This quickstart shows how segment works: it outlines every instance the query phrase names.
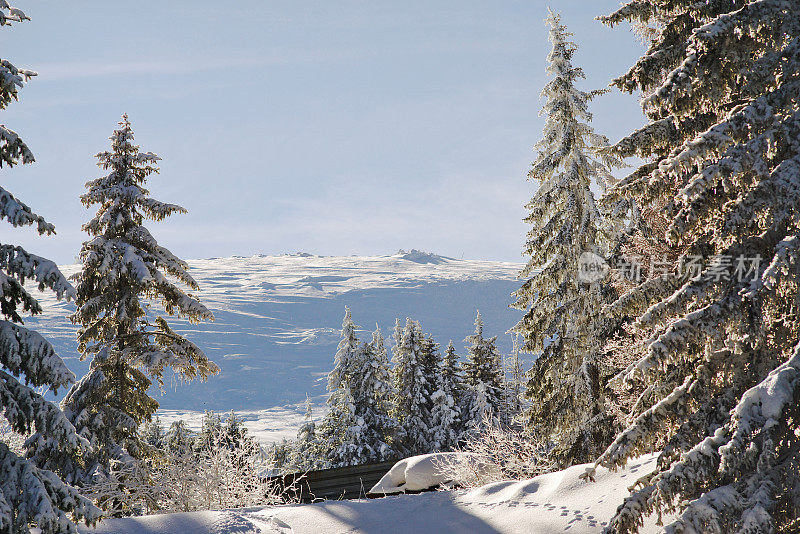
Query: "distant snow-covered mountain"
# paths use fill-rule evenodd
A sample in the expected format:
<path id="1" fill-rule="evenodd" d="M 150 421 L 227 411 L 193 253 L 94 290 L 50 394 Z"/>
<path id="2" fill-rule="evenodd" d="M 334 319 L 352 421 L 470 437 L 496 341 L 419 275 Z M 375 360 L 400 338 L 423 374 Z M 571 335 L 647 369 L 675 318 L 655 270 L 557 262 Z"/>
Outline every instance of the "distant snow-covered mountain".
<path id="1" fill-rule="evenodd" d="M 221 373 L 204 383 L 168 385 L 163 395 L 155 392 L 162 408 L 176 410 L 259 410 L 299 403 L 308 395 L 316 398 L 325 393 L 325 375 L 331 369 L 345 306 L 349 306 L 365 340 L 378 323 L 389 343 L 395 319 L 414 318 L 444 346 L 451 338 L 463 355 L 463 339 L 472 332 L 476 309 L 480 309 L 487 334 L 498 336 L 500 350 L 509 353 L 512 341 L 505 332 L 520 318 L 520 312 L 509 309 L 510 293 L 519 287 L 516 276 L 522 266 L 514 263 L 454 259 L 414 250 L 389 256 L 355 257 L 327 257 L 301 253 L 276 256 L 232 257 L 189 261 L 190 272 L 200 285 L 199 297 L 217 317 L 214 322 L 195 324 L 173 318 L 170 323 L 206 351 L 207 355 L 221 367 Z M 55 300 L 51 294 L 36 292 L 45 312 L 26 321 L 28 325 L 43 332 L 78 377 L 88 370 L 88 362 L 79 361 L 75 336 L 76 327 L 66 318 L 75 305 Z M 63 274 L 70 275 L 78 270 L 78 265 L 62 266 Z"/>

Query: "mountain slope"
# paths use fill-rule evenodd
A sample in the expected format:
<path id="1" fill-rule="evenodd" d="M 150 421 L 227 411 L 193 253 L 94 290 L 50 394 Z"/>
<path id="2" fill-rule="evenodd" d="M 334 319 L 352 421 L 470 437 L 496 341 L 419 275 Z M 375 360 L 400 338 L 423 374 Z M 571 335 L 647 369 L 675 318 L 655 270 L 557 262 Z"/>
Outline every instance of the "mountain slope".
<path id="1" fill-rule="evenodd" d="M 499 335 L 499 348 L 507 354 L 511 348 L 511 338 L 504 332 L 516 322 L 519 313 L 508 309 L 509 294 L 520 285 L 515 279 L 521 264 L 453 259 L 417 251 L 403 252 L 390 256 L 358 257 L 324 257 L 301 253 L 292 255 L 219 258 L 189 261 L 190 271 L 202 289 L 197 295 L 216 317 L 215 322 L 195 324 L 177 320 L 174 328 L 199 345 L 223 371 L 205 383 L 167 385 L 165 393 L 156 397 L 165 410 L 260 410 L 301 402 L 307 394 L 315 398 L 325 393 L 325 374 L 331 369 L 345 305 L 351 308 L 355 322 L 364 329 L 358 333 L 363 340 L 378 322 L 387 338 L 391 333 L 396 318 L 413 317 L 444 346 L 451 338 L 463 354 L 463 340 L 471 331 L 476 309 L 480 309 L 488 334 Z M 88 368 L 88 362 L 80 362 L 76 349 L 75 328 L 66 317 L 75 307 L 37 292 L 45 312 L 27 321 L 46 335 L 73 371 L 80 377 Z M 61 267 L 66 276 L 76 272 L 79 266 Z"/>

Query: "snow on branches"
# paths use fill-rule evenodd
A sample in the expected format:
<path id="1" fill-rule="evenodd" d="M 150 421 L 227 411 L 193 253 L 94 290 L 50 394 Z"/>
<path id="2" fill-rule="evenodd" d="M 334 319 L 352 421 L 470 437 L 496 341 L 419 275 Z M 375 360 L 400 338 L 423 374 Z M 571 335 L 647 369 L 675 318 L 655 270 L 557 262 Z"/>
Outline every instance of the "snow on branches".
<path id="1" fill-rule="evenodd" d="M 112 471 L 135 473 L 134 465 L 150 453 L 137 432 L 138 425 L 149 420 L 159 404 L 146 393 L 153 378 L 162 386 L 164 372 L 171 368 L 182 380 L 205 379 L 219 370 L 196 345 L 171 329 L 164 318 L 152 313 L 151 304 L 159 301 L 167 315 L 181 315 L 192 321 L 213 319 L 211 312 L 193 296 L 176 285 L 175 280 L 195 290 L 198 286 L 188 272 L 188 265 L 159 244 L 143 225 L 145 219 L 160 220 L 173 213 L 184 213 L 184 208 L 151 199 L 145 185 L 147 177 L 159 171 L 155 164 L 159 158 L 151 153 L 142 152 L 133 142 L 133 133 L 127 116 L 123 116 L 120 126 L 110 138 L 112 149 L 98 154 L 98 166 L 108 172 L 105 176 L 87 183 L 88 192 L 80 198 L 85 206 L 99 205 L 97 213 L 83 228 L 93 237 L 84 243 L 79 256 L 83 269 L 73 277 L 77 284 L 76 301 L 77 309 L 71 319 L 80 326 L 78 334 L 79 350 L 83 357 L 93 355 L 90 372 L 66 396 L 63 405 L 78 430 L 93 446 L 84 468 L 69 458 L 48 465 L 81 485 L 90 486 L 112 475 Z M 112 507 L 113 501 L 102 501 Z"/>
<path id="2" fill-rule="evenodd" d="M 648 161 L 609 192 L 609 199 L 623 192 L 634 195 L 643 209 L 658 209 L 669 223 L 651 236 L 674 251 L 703 260 L 702 268 L 690 276 L 674 277 L 654 292 L 652 279 L 634 286 L 606 310 L 613 315 L 637 317 L 633 324 L 644 352 L 618 378 L 638 395 L 629 426 L 597 461 L 604 466 L 615 467 L 640 451 L 661 450 L 657 471 L 641 482 L 610 523 L 609 532 L 633 532 L 647 513 L 679 510 L 679 517 L 666 531 L 770 532 L 786 530 L 800 513 L 800 500 L 795 489 L 800 483 L 797 357 L 800 331 L 800 109 L 797 98 L 800 87 L 800 4 L 784 0 L 721 1 L 700 3 L 683 0 L 669 5 L 631 1 L 603 21 L 612 24 L 625 20 L 651 27 L 648 52 L 615 84 L 625 91 L 644 91 L 643 107 L 651 121 L 613 147 L 620 156 L 637 155 Z M 719 268 L 725 258 L 757 257 L 756 268 L 746 277 L 727 276 Z"/>
<path id="3" fill-rule="evenodd" d="M 616 218 L 602 216 L 591 190 L 593 183 L 604 190 L 614 182 L 605 166 L 619 164 L 604 148 L 607 139 L 594 133 L 590 125 L 589 101 L 605 91 L 582 92 L 574 84 L 585 75 L 571 63 L 577 48 L 559 17 L 551 12 L 548 19 L 552 49 L 548 57 L 547 73 L 552 77 L 541 92 L 546 101 L 542 110 L 545 120 L 542 139 L 534 146 L 537 154 L 527 178 L 539 181 L 539 188 L 525 207 L 530 212 L 524 221 L 532 226 L 527 235 L 525 255 L 531 257 L 519 277 L 527 279 L 516 293 L 514 307 L 526 313 L 512 330 L 522 337 L 522 350 L 538 354 L 536 364 L 528 375 L 527 397 L 533 399 L 527 417 L 546 441 L 560 441 L 558 456 L 564 465 L 585 461 L 600 447 L 605 446 L 610 437 L 595 430 L 611 426 L 601 422 L 601 383 L 607 374 L 598 365 L 599 345 L 598 336 L 603 326 L 600 311 L 609 291 L 605 282 L 579 280 L 579 263 L 584 254 L 602 255 L 608 251 L 607 244 L 621 228 L 621 219 L 630 213 L 630 205 L 623 197 L 611 210 Z"/>

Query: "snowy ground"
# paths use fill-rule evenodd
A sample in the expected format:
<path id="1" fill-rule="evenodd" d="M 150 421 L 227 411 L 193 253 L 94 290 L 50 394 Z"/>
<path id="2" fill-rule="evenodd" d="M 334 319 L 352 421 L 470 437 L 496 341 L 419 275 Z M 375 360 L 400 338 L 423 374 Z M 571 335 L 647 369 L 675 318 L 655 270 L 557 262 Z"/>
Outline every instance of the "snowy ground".
<path id="1" fill-rule="evenodd" d="M 543 475 L 526 481 L 495 483 L 468 491 L 444 491 L 412 495 L 402 495 L 373 500 L 331 501 L 315 504 L 222 511 L 212 511 L 109 520 L 95 530 L 84 528 L 81 533 L 163 534 L 181 532 L 197 534 L 251 534 L 259 533 L 304 534 L 369 533 L 381 534 L 404 533 L 468 533 L 473 534 L 526 533 L 543 534 L 556 532 L 574 534 L 600 533 L 626 494 L 626 488 L 654 467 L 655 456 L 647 456 L 630 462 L 628 467 L 615 473 L 599 468 L 595 483 L 587 483 L 579 479 L 586 466 L 575 466 L 560 472 Z M 658 532 L 654 519 L 640 531 L 644 533 Z"/>
<path id="2" fill-rule="evenodd" d="M 241 418 L 249 433 L 262 443 L 266 444 L 296 437 L 297 431 L 304 421 L 306 408 L 305 403 L 277 406 L 261 410 L 242 410 L 236 411 L 237 417 Z M 167 429 L 173 421 L 183 420 L 188 428 L 195 431 L 201 431 L 204 412 L 191 410 L 161 409 L 157 414 L 163 426 Z M 312 409 L 315 420 L 319 421 L 328 409 L 323 396 L 312 399 Z"/>
<path id="3" fill-rule="evenodd" d="M 325 257 L 306 254 L 220 258 L 189 261 L 191 272 L 200 285 L 199 297 L 213 312 L 217 321 L 193 325 L 173 319 L 171 324 L 204 349 L 223 371 L 205 383 L 167 385 L 164 395 L 154 392 L 164 411 L 161 419 L 168 421 L 178 412 L 197 422 L 205 409 L 244 411 L 249 427 L 258 431 L 263 439 L 292 435 L 300 421 L 298 406 L 309 394 L 321 408 L 326 374 L 331 368 L 345 306 L 349 305 L 365 339 L 378 322 L 389 339 L 396 318 L 413 317 L 444 346 L 451 338 L 463 356 L 463 339 L 471 332 L 476 309 L 483 314 L 486 334 L 498 335 L 501 352 L 510 353 L 511 339 L 505 332 L 520 318 L 520 312 L 508 309 L 510 294 L 520 286 L 516 278 L 521 264 L 446 258 L 432 254 L 414 252 L 384 256 L 362 257 Z M 85 373 L 89 365 L 77 358 L 75 328 L 66 318 L 75 306 L 55 300 L 51 294 L 34 292 L 43 304 L 44 313 L 25 322 L 45 334 L 78 377 Z M 78 271 L 75 265 L 61 267 L 66 276 Z"/>

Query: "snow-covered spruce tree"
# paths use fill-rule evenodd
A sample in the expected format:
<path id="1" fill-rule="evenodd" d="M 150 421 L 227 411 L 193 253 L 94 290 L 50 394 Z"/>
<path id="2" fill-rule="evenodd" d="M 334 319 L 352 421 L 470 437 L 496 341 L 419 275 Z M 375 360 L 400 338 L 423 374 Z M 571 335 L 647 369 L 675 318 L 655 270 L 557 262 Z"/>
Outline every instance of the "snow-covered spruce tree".
<path id="1" fill-rule="evenodd" d="M 645 353 L 622 374 L 623 381 L 641 391 L 632 422 L 598 460 L 601 465 L 617 466 L 639 453 L 660 449 L 657 471 L 640 481 L 609 524 L 608 532 L 633 532 L 646 513 L 677 510 L 678 518 L 664 529 L 668 532 L 800 532 L 800 273 L 800 2 L 781 0 L 753 0 L 697 2 L 629 2 L 603 21 L 611 25 L 627 20 L 648 31 L 649 50 L 627 73 L 613 82 L 619 89 L 643 92 L 643 109 L 651 122 L 615 145 L 620 156 L 637 155 L 649 161 L 608 193 L 611 201 L 617 195 L 635 195 L 643 207 L 662 204 L 671 221 L 664 238 L 699 259 L 700 270 L 683 270 L 647 280 L 620 298 L 610 311 L 638 315 L 637 327 L 646 334 Z"/>
<path id="2" fill-rule="evenodd" d="M 298 432 L 296 438 L 292 444 L 292 448 L 288 462 L 289 469 L 300 470 L 307 470 L 315 468 L 321 456 L 321 445 L 317 437 L 317 425 L 313 418 L 312 404 L 307 396 L 306 403 L 305 419 Z"/>
<path id="3" fill-rule="evenodd" d="M 149 445 L 156 448 L 163 448 L 166 437 L 166 433 L 159 417 L 154 417 L 153 419 L 144 423 L 139 429 L 143 440 Z"/>
<path id="4" fill-rule="evenodd" d="M 163 442 L 165 450 L 173 452 L 184 451 L 192 451 L 199 447 L 200 440 L 198 436 L 188 428 L 184 420 L 181 419 L 173 422 L 165 434 Z"/>
<path id="5" fill-rule="evenodd" d="M 330 410 L 320 428 L 321 443 L 328 448 L 327 458 L 329 466 L 357 465 L 384 460 L 393 456 L 389 443 L 396 424 L 387 412 L 387 396 L 391 391 L 388 381 L 388 364 L 382 336 L 379 329 L 374 335 L 371 343 L 361 344 L 355 334 L 355 328 L 350 311 L 347 307 L 342 327 L 342 338 L 338 347 L 333 371 L 329 374 Z"/>
<path id="6" fill-rule="evenodd" d="M 363 355 L 356 333 L 356 327 L 352 320 L 350 309 L 346 307 L 341 332 L 341 338 L 334 359 L 334 367 L 328 375 L 328 390 L 330 394 L 328 399 L 329 411 L 323 419 L 319 428 L 319 442 L 323 458 L 319 459 L 323 468 L 338 467 L 350 464 L 350 457 L 356 454 L 357 447 L 354 434 L 358 432 L 350 380 L 353 376 L 357 367 L 363 364 Z"/>
<path id="7" fill-rule="evenodd" d="M 442 368 L 441 372 L 442 378 L 442 383 L 451 390 L 454 399 L 458 405 L 464 392 L 464 383 L 459 362 L 459 358 L 452 340 L 449 340 L 442 361 Z"/>
<path id="8" fill-rule="evenodd" d="M 432 420 L 430 411 L 432 394 L 430 377 L 424 374 L 424 356 L 425 337 L 418 322 L 408 318 L 404 328 L 397 319 L 394 333 L 393 364 L 392 375 L 395 397 L 392 408 L 392 415 L 398 423 L 399 427 L 396 451 L 406 456 L 429 453 L 433 448 L 430 424 Z"/>
<path id="9" fill-rule="evenodd" d="M 524 222 L 531 224 L 524 253 L 531 258 L 519 276 L 527 279 L 515 295 L 517 299 L 512 306 L 526 313 L 512 331 L 522 336 L 521 350 L 539 355 L 527 378 L 526 396 L 531 400 L 527 418 L 544 440 L 555 444 L 554 459 L 563 466 L 588 461 L 596 457 L 613 438 L 613 427 L 603 409 L 603 386 L 609 372 L 601 366 L 599 334 L 602 327 L 601 312 L 608 288 L 602 281 L 586 283 L 579 279 L 579 257 L 588 252 L 604 256 L 603 221 L 590 188 L 593 182 L 604 184 L 608 173 L 604 164 L 613 164 L 615 159 L 602 156 L 607 139 L 594 133 L 589 124 L 591 117 L 586 105 L 602 91 L 585 92 L 576 88 L 576 82 L 584 76 L 582 69 L 572 65 L 572 58 L 577 48 L 558 15 L 551 12 L 547 19 L 552 49 L 548 57 L 547 73 L 553 76 L 543 89 L 545 123 L 542 139 L 533 147 L 538 153 L 527 178 L 539 181 L 539 188 L 526 206 L 529 213 Z"/>
<path id="10" fill-rule="evenodd" d="M 510 423 L 518 420 L 523 414 L 523 401 L 522 397 L 524 388 L 523 384 L 524 374 L 519 356 L 519 348 L 518 335 L 514 335 L 512 342 L 512 354 L 507 358 L 508 366 L 508 370 L 506 378 L 506 387 L 505 391 L 506 399 L 509 415 L 508 419 Z"/>
<path id="11" fill-rule="evenodd" d="M 478 311 L 475 321 L 475 332 L 466 338 L 465 342 L 469 343 L 466 361 L 462 363 L 466 392 L 464 406 L 464 422 L 467 429 L 477 428 L 487 416 L 503 420 L 504 397 L 501 357 L 496 347 L 496 336 L 488 339 L 483 336 L 483 320 Z"/>
<path id="12" fill-rule="evenodd" d="M 356 401 L 356 414 L 363 418 L 369 439 L 380 454 L 376 460 L 381 461 L 393 459 L 398 457 L 392 445 L 396 439 L 398 428 L 398 422 L 390 415 L 394 396 L 388 355 L 385 345 L 385 339 L 378 325 L 372 335 L 372 340 L 363 347 L 365 357 L 363 374 L 360 380 L 355 383 L 360 387 L 354 388 L 354 397 Z"/>
<path id="13" fill-rule="evenodd" d="M 182 207 L 153 200 L 144 186 L 149 175 L 159 172 L 155 164 L 159 158 L 133 144 L 133 131 L 126 115 L 111 137 L 111 150 L 98 153 L 98 166 L 109 173 L 86 184 L 89 191 L 80 198 L 85 207 L 99 204 L 97 214 L 82 228 L 93 237 L 83 245 L 79 254 L 83 269 L 73 277 L 77 282 L 77 309 L 71 319 L 80 326 L 78 333 L 79 350 L 83 358 L 92 357 L 90 372 L 67 393 L 62 406 L 80 434 L 92 444 L 85 469 L 65 473 L 77 484 L 90 484 L 109 473 L 113 461 L 118 467 L 146 457 L 148 448 L 137 431 L 138 426 L 151 418 L 159 404 L 146 393 L 152 378 L 162 384 L 164 371 L 170 367 L 182 380 L 205 379 L 219 370 L 195 344 L 173 331 L 162 316 L 153 316 L 151 305 L 159 301 L 168 315 L 180 315 L 192 321 L 214 319 L 208 309 L 174 283 L 173 279 L 193 289 L 198 289 L 186 263 L 161 246 L 143 225 L 145 218 L 159 221 L 172 214 L 186 212 Z M 44 466 L 59 471 L 68 471 L 67 467 L 50 459 Z"/>
<path id="14" fill-rule="evenodd" d="M 461 406 L 461 402 L 464 396 L 463 386 L 458 365 L 458 356 L 452 341 L 450 341 L 440 364 L 439 377 L 439 388 L 432 394 L 431 427 L 435 444 L 435 450 L 442 451 L 453 450 L 459 442 L 463 429 Z"/>
<path id="15" fill-rule="evenodd" d="M 88 444 L 77 435 L 73 426 L 57 406 L 46 400 L 32 388 L 48 388 L 54 392 L 74 382 L 74 376 L 55 352 L 49 342 L 36 332 L 23 327 L 23 314 L 38 314 L 43 310 L 38 302 L 22 285 L 28 280 L 35 281 L 41 291 L 52 290 L 58 298 L 74 299 L 76 293 L 52 261 L 29 253 L 19 246 L 0 244 L 0 411 L 13 432 L 21 436 L 35 431 L 35 437 L 27 440 L 26 447 L 36 445 L 44 456 L 68 455 L 79 460 Z M 0 441 L 0 533 L 28 533 L 32 524 L 45 533 L 77 532 L 74 521 L 83 520 L 88 524 L 94 524 L 101 512 L 74 489 L 66 485 L 52 472 L 40 469 L 31 461 L 11 450 L 5 442 Z M 0 220 L 5 220 L 15 227 L 33 225 L 41 236 L 55 233 L 54 226 L 0 186 Z M 0 168 L 34 162 L 33 154 L 16 132 L 0 124 Z M 19 90 L 34 73 L 16 67 L 7 60 L 0 58 L 0 111 L 17 98 Z M 2 1 L 0 5 L 0 28 L 30 19 L 20 10 Z"/>
<path id="16" fill-rule="evenodd" d="M 355 410 L 352 396 L 348 388 L 338 388 L 331 391 L 328 399 L 329 411 L 322 420 L 317 430 L 320 455 L 319 459 L 313 462 L 317 469 L 326 469 L 351 465 L 355 465 L 354 457 L 358 454 L 357 439 L 360 433 L 360 427 L 354 415 Z"/>

